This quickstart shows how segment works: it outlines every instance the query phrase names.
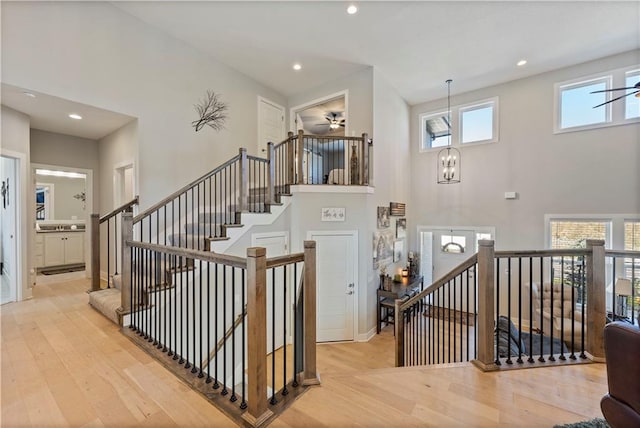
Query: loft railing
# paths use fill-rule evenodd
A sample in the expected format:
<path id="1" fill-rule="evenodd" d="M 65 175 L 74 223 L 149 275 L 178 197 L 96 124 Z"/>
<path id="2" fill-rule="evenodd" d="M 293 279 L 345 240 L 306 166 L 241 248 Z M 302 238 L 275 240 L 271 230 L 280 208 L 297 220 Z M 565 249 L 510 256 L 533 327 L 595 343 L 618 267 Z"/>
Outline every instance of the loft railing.
<path id="1" fill-rule="evenodd" d="M 297 134 L 289 132 L 287 139 L 269 149 L 270 159 L 276 159 L 275 179 L 276 193 L 281 189 L 283 194 L 289 191 L 288 186 L 294 184 L 327 184 L 350 185 L 370 185 L 372 174 L 372 142 L 365 133 L 361 137 L 305 135 L 301 129 Z"/>
<path id="2" fill-rule="evenodd" d="M 315 362 L 315 291 L 315 242 L 306 240 L 303 253 L 268 259 L 264 248 L 248 248 L 246 258 L 127 240 L 128 260 L 123 278 L 123 292 L 128 298 L 130 336 L 147 349 L 174 373 L 209 398 L 211 402 L 236 421 L 255 426 L 262 425 L 292 402 L 305 386 L 318 383 Z M 156 262 L 168 267 L 172 278 L 169 285 L 161 289 L 154 288 Z"/>
<path id="3" fill-rule="evenodd" d="M 396 301 L 395 310 L 399 320 L 396 324 L 396 365 L 400 366 L 469 361 L 486 370 L 507 367 L 540 366 L 600 359 L 604 357 L 602 331 L 605 323 L 613 319 L 623 319 L 633 323 L 640 289 L 640 251 L 605 251 L 603 240 L 587 242 L 587 249 L 494 252 L 493 241 L 481 241 L 479 252 L 411 299 Z M 626 305 L 623 314 L 615 305 L 619 300 L 615 290 L 607 289 L 606 284 L 614 284 L 620 271 L 633 285 L 629 296 L 624 296 Z"/>
<path id="4" fill-rule="evenodd" d="M 107 288 L 111 288 L 111 281 L 113 276 L 118 274 L 118 265 L 120 258 L 119 250 L 121 249 L 120 240 L 121 232 L 120 228 L 122 221 L 122 213 L 127 212 L 132 212 L 134 206 L 138 204 L 138 195 L 132 200 L 127 202 L 101 217 L 97 214 L 91 214 L 91 260 L 92 274 L 91 291 L 98 291 L 101 287 L 101 265 L 100 254 L 106 254 L 106 276 Z M 101 242 L 106 244 L 105 251 L 101 253 Z M 100 237 L 104 235 L 104 239 Z"/>

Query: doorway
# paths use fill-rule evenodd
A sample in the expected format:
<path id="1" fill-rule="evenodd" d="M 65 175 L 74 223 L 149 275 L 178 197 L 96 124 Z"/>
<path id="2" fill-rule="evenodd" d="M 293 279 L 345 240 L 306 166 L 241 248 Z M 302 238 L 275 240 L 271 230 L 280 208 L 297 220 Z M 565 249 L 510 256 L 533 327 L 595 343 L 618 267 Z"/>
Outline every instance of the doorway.
<path id="1" fill-rule="evenodd" d="M 258 142 L 257 153 L 266 154 L 267 148 L 267 144 L 270 142 L 277 144 L 281 142 L 285 139 L 285 108 L 265 98 L 258 96 Z"/>
<path id="2" fill-rule="evenodd" d="M 1 193 L 2 201 L 0 204 L 0 221 L 1 225 L 0 232 L 0 281 L 1 287 L 0 304 L 17 301 L 18 281 L 18 231 L 17 198 L 19 186 L 17 181 L 18 159 L 2 156 L 0 159 Z"/>
<path id="3" fill-rule="evenodd" d="M 425 285 L 430 285 L 435 280 L 443 276 L 472 255 L 478 251 L 478 241 L 482 239 L 495 239 L 495 227 L 455 226 L 425 226 L 418 228 L 420 247 L 420 268 L 425 280 Z"/>
<path id="4" fill-rule="evenodd" d="M 346 341 L 354 341 L 357 325 L 354 318 L 357 313 L 358 280 L 357 276 L 358 256 L 357 244 L 358 240 L 357 231 L 309 231 L 306 238 L 316 241 L 317 303 L 317 342 Z"/>
<path id="5" fill-rule="evenodd" d="M 134 166 L 132 162 L 129 162 L 121 166 L 116 167 L 114 171 L 114 207 L 117 207 L 131 201 L 135 198 L 135 185 Z"/>

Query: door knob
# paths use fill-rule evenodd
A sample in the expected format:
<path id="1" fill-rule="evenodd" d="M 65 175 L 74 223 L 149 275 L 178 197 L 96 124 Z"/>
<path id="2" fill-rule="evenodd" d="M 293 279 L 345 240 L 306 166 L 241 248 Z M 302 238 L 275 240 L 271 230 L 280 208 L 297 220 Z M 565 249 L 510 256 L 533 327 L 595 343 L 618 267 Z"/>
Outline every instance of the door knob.
<path id="1" fill-rule="evenodd" d="M 352 295 L 355 293 L 353 291 L 349 291 L 345 293 L 348 295 Z"/>
<path id="2" fill-rule="evenodd" d="M 354 288 L 354 283 L 351 283 L 349 284 L 348 285 L 349 288 Z"/>

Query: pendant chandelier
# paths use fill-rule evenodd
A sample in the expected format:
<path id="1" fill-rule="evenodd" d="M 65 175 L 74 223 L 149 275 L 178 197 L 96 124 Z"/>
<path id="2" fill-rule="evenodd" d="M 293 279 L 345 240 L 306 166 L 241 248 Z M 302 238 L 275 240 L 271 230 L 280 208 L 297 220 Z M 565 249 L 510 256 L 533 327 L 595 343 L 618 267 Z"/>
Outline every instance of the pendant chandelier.
<path id="1" fill-rule="evenodd" d="M 458 149 L 451 147 L 451 117 L 450 94 L 450 87 L 453 80 L 449 79 L 446 82 L 448 86 L 448 93 L 447 97 L 448 105 L 447 116 L 448 138 L 448 147 L 440 151 L 439 151 L 437 159 L 437 180 L 438 184 L 449 184 L 460 183 L 461 171 L 461 161 L 460 152 Z"/>

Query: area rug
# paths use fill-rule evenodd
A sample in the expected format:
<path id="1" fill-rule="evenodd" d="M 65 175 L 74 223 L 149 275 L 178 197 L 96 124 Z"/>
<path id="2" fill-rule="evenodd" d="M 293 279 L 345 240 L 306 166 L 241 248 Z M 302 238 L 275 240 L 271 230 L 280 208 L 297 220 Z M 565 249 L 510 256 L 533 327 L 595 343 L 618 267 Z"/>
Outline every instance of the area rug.
<path id="1" fill-rule="evenodd" d="M 554 428 L 611 428 L 605 420 L 600 418 L 596 418 L 588 421 L 584 421 L 580 422 L 567 424 L 563 425 L 555 425 Z"/>

